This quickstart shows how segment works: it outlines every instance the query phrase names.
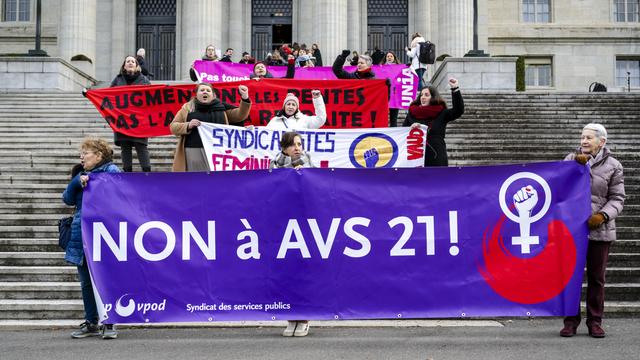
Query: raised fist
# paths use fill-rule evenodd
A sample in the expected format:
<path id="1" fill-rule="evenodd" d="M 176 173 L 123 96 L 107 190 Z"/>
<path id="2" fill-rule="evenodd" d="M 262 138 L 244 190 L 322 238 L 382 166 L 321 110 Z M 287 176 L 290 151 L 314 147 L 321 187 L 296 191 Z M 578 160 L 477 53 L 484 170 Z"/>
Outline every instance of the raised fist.
<path id="1" fill-rule="evenodd" d="M 537 191 L 530 185 L 524 187 L 517 191 L 513 198 L 514 204 L 519 213 L 521 217 L 525 214 L 529 216 L 531 211 L 538 201 Z"/>
<path id="2" fill-rule="evenodd" d="M 342 51 L 341 56 L 345 58 L 349 56 L 351 52 L 351 51 L 346 49 Z"/>
<path id="3" fill-rule="evenodd" d="M 379 154 L 376 148 L 372 148 L 372 149 L 365 151 L 364 155 L 365 163 L 367 168 L 375 168 L 377 163 L 379 159 Z"/>
<path id="4" fill-rule="evenodd" d="M 249 91 L 246 85 L 239 85 L 238 88 L 238 90 L 240 94 L 242 99 L 246 99 L 245 100 L 249 98 Z"/>
<path id="5" fill-rule="evenodd" d="M 450 78 L 448 82 L 450 87 L 451 88 L 453 89 L 459 87 L 458 80 L 454 78 Z"/>
<path id="6" fill-rule="evenodd" d="M 321 96 L 321 92 L 318 90 L 312 90 L 311 93 L 313 97 L 313 98 L 317 98 Z"/>

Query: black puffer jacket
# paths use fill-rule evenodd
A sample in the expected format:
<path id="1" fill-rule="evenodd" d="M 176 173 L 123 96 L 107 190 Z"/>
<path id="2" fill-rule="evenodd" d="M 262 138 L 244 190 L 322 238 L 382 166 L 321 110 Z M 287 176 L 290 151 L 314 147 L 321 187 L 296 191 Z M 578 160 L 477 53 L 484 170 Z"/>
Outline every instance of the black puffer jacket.
<path id="1" fill-rule="evenodd" d="M 350 73 L 344 71 L 343 67 L 346 60 L 346 56 L 342 55 L 338 55 L 336 59 L 333 64 L 332 68 L 333 72 L 338 79 L 375 79 L 375 73 L 371 71 L 363 72 L 362 73 L 357 71 Z"/>

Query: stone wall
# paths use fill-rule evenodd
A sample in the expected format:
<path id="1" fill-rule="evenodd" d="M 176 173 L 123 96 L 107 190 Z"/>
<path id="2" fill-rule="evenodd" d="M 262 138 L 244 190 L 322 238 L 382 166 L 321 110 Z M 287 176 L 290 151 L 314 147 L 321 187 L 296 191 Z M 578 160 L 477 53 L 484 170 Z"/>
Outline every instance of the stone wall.
<path id="1" fill-rule="evenodd" d="M 451 77 L 458 79 L 461 89 L 470 90 L 515 91 L 516 82 L 516 62 L 517 58 L 513 57 L 496 58 L 484 57 L 468 57 L 458 58 L 448 57 L 438 67 L 433 76 L 431 82 L 440 92 L 449 91 L 448 81 Z"/>
<path id="2" fill-rule="evenodd" d="M 0 57 L 0 90 L 31 89 L 70 91 L 78 91 L 92 86 L 98 81 L 67 62 L 59 58 L 37 57 Z"/>

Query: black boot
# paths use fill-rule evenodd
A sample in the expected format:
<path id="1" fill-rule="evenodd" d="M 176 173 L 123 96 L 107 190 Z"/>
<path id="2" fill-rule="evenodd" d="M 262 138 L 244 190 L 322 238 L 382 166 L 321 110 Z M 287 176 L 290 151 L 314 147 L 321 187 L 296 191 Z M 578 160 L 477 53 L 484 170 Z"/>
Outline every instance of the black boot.
<path id="1" fill-rule="evenodd" d="M 148 167 L 142 167 L 142 171 L 145 172 L 151 172 L 151 168 L 150 166 Z"/>
<path id="2" fill-rule="evenodd" d="M 133 171 L 132 168 L 133 167 L 123 167 L 123 171 L 126 172 L 131 172 Z"/>

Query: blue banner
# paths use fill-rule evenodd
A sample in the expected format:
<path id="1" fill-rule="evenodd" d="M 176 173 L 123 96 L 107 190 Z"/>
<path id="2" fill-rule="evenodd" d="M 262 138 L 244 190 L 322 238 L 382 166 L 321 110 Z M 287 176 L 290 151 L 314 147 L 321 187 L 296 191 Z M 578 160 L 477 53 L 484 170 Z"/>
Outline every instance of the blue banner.
<path id="1" fill-rule="evenodd" d="M 590 214 L 590 184 L 588 168 L 571 161 L 520 165 L 458 168 L 350 169 L 286 169 L 203 173 L 93 174 L 84 195 L 82 227 L 89 267 L 94 281 L 102 318 L 117 323 L 146 322 L 190 322 L 240 320 L 415 318 L 519 316 L 560 316 L 574 314 L 579 302 L 588 231 L 586 222 Z"/>

